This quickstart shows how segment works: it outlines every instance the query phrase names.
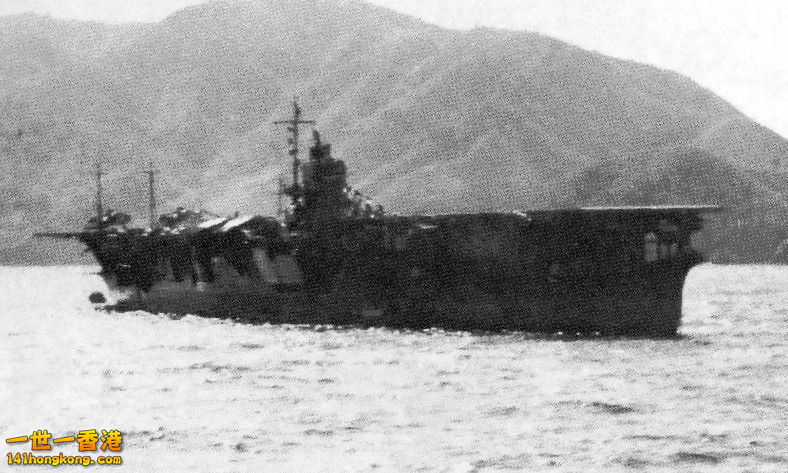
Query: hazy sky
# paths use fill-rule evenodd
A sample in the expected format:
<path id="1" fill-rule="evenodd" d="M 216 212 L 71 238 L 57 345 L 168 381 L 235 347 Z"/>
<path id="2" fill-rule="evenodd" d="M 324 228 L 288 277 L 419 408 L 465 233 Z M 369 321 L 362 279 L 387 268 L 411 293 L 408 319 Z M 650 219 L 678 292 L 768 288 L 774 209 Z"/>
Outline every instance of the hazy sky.
<path id="1" fill-rule="evenodd" d="M 788 0 L 558 0 L 370 0 L 375 3 L 445 26 L 459 28 L 486 26 L 537 31 L 613 56 L 636 60 L 679 71 L 719 94 L 757 121 L 788 137 Z M 60 17 L 116 22 L 139 21 L 158 21 L 177 9 L 202 0 L 0 0 L 0 14 L 34 11 Z"/>

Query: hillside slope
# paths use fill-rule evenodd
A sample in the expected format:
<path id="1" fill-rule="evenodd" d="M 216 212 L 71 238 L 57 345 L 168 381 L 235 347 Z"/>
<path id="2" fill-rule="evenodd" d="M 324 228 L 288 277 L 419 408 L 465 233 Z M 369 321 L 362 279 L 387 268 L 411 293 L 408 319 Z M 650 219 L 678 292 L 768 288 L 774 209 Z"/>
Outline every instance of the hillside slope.
<path id="1" fill-rule="evenodd" d="M 717 261 L 759 261 L 769 258 L 778 241 L 785 237 L 782 224 L 788 217 L 788 141 L 752 121 L 717 96 L 679 74 L 600 55 L 538 34 L 486 29 L 456 32 L 353 0 L 214 2 L 182 10 L 157 24 L 116 26 L 61 21 L 30 15 L 0 18 L 0 54 L 7 59 L 0 67 L 0 154 L 6 172 L 0 177 L 0 261 L 20 263 L 43 263 L 79 260 L 79 247 L 31 241 L 32 231 L 81 227 L 92 206 L 91 165 L 98 159 L 111 171 L 106 179 L 107 205 L 146 216 L 145 165 L 152 159 L 160 171 L 162 211 L 176 205 L 198 206 L 221 212 L 273 213 L 275 180 L 288 169 L 283 134 L 271 122 L 288 114 L 289 102 L 294 95 L 349 167 L 353 183 L 398 213 L 500 210 L 580 205 L 709 203 L 724 205 L 731 211 L 713 219 L 699 244 Z"/>

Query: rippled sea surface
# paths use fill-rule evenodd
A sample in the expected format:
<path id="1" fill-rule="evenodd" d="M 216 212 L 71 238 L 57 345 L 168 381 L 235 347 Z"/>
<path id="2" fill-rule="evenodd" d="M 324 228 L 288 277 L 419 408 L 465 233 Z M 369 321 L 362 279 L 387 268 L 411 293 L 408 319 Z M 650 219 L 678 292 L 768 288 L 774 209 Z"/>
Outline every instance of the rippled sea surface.
<path id="1" fill-rule="evenodd" d="M 56 437 L 85 429 L 118 428 L 123 434 L 123 466 L 110 468 L 131 471 L 422 471 L 426 472 L 517 471 L 788 471 L 788 268 L 765 266 L 706 266 L 692 270 L 685 290 L 682 338 L 675 340 L 563 340 L 524 334 L 482 334 L 252 325 L 189 316 L 179 319 L 144 313 L 115 314 L 93 310 L 86 297 L 104 285 L 90 267 L 0 268 L 0 406 L 0 429 L 4 438 L 26 435 L 44 427 Z M 78 455 L 76 444 L 54 445 L 52 454 Z M 30 451 L 29 446 L 6 445 L 7 451 Z M 24 471 L 51 467 L 19 466 L 12 469 Z M 81 470 L 85 467 L 58 466 L 59 470 Z"/>

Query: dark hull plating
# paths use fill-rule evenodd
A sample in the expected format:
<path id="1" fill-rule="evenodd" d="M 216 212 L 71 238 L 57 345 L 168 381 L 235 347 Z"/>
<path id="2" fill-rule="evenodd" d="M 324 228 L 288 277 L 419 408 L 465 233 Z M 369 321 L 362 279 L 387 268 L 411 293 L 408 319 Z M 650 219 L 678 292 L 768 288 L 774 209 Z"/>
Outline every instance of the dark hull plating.
<path id="1" fill-rule="evenodd" d="M 684 233 L 662 236 L 657 243 L 642 242 L 665 219 L 658 213 L 639 220 L 616 214 L 606 216 L 559 212 L 526 217 L 521 214 L 484 214 L 410 218 L 355 225 L 340 232 L 355 242 L 363 235 L 377 235 L 363 249 L 352 245 L 334 256 L 299 256 L 299 251 L 293 251 L 305 284 L 293 287 L 282 287 L 260 278 L 243 278 L 230 268 L 222 268 L 218 257 L 214 282 L 159 281 L 147 292 L 139 291 L 115 304 L 114 309 L 197 315 L 236 319 L 256 323 L 320 324 L 497 331 L 506 330 L 589 335 L 674 336 L 680 326 L 683 284 L 690 268 L 702 260 L 689 246 L 689 233 L 699 221 L 693 214 L 673 216 L 673 222 L 684 223 Z M 397 233 L 408 235 L 396 247 Z M 649 244 L 656 255 L 649 259 Z M 332 241 L 349 240 L 338 236 Z"/>
<path id="2" fill-rule="evenodd" d="M 472 330 L 493 331 L 512 330 L 546 333 L 619 335 L 668 337 L 676 334 L 681 322 L 683 276 L 679 268 L 670 279 L 663 277 L 637 279 L 588 288 L 558 284 L 551 288 L 523 287 L 508 294 L 494 295 L 471 288 L 439 294 L 415 291 L 409 295 L 379 304 L 367 303 L 346 293 L 312 294 L 302 291 L 280 293 L 264 289 L 244 288 L 209 289 L 197 291 L 183 287 L 159 288 L 145 294 L 134 294 L 109 307 L 118 311 L 140 310 L 151 312 L 224 318 L 256 323 L 362 326 L 380 326 L 415 329 L 437 327 L 452 330 Z"/>

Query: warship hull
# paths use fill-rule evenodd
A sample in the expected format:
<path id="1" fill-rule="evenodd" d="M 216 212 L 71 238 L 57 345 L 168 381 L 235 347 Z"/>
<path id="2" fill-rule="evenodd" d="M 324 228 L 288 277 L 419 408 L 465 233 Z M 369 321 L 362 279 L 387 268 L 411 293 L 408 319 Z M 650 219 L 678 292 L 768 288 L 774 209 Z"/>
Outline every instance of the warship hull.
<path id="1" fill-rule="evenodd" d="M 336 226 L 333 238 L 320 237 L 320 241 L 367 243 L 362 247 L 345 244 L 334 252 L 314 250 L 306 240 L 295 244 L 295 248 L 275 257 L 264 244 L 253 250 L 250 257 L 258 271 L 254 277 L 243 276 L 221 255 L 211 257 L 211 282 L 205 281 L 204 270 L 195 264 L 193 277 L 175 282 L 167 268 L 176 264 L 163 258 L 157 264 L 157 281 L 148 291 L 127 291 L 111 309 L 226 318 L 254 323 L 323 324 L 347 326 L 382 326 L 419 329 L 435 327 L 454 330 L 497 331 L 509 330 L 576 335 L 675 336 L 682 320 L 682 289 L 689 270 L 703 259 L 690 246 L 690 233 L 700 226 L 699 209 L 584 209 L 501 214 L 477 214 L 372 220 Z M 117 289 L 117 280 L 107 276 L 107 284 Z"/>
<path id="2" fill-rule="evenodd" d="M 682 317 L 682 287 L 688 268 L 660 268 L 664 272 L 627 281 L 612 281 L 583 288 L 572 285 L 552 285 L 545 287 L 524 285 L 510 294 L 496 295 L 474 290 L 430 294 L 413 291 L 406 296 L 390 299 L 381 304 L 365 303 L 359 294 L 354 304 L 348 294 L 315 294 L 304 291 L 282 293 L 268 288 L 226 288 L 206 286 L 199 290 L 185 286 L 158 287 L 146 293 L 120 292 L 119 300 L 106 308 L 119 311 L 137 311 L 222 318 L 251 323 L 294 324 L 404 328 L 419 329 L 436 327 L 451 330 L 488 331 L 518 331 L 575 335 L 605 335 L 670 337 L 676 335 Z"/>

